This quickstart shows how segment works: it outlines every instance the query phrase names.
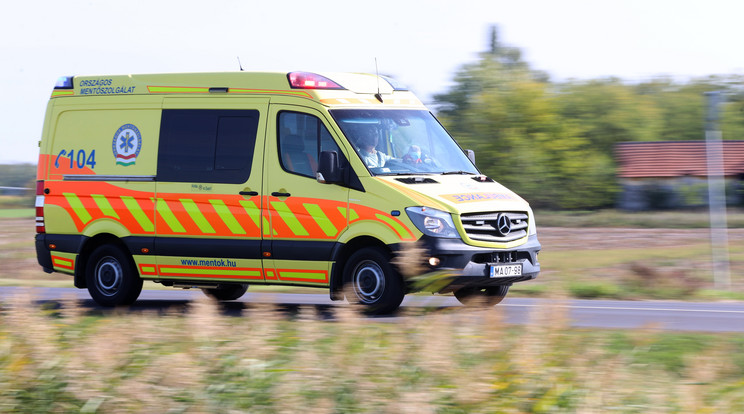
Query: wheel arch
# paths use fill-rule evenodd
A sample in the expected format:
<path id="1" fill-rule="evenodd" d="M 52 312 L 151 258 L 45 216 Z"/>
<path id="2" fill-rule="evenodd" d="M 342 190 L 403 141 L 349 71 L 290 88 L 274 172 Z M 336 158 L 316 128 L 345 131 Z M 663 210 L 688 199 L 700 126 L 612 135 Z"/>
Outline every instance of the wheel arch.
<path id="1" fill-rule="evenodd" d="M 330 278 L 330 298 L 333 300 L 343 300 L 344 296 L 343 289 L 348 275 L 344 275 L 343 271 L 350 256 L 360 249 L 368 247 L 378 247 L 384 250 L 386 253 L 391 255 L 396 249 L 396 245 L 389 245 L 374 237 L 370 236 L 359 236 L 350 240 L 346 243 L 338 243 L 332 254 L 333 265 Z"/>
<path id="2" fill-rule="evenodd" d="M 74 287 L 82 289 L 87 288 L 86 276 L 85 273 L 90 256 L 93 251 L 100 246 L 107 244 L 114 245 L 120 249 L 132 260 L 132 256 L 124 242 L 118 237 L 109 233 L 101 233 L 89 238 L 82 245 L 76 265 L 76 268 L 74 276 Z"/>

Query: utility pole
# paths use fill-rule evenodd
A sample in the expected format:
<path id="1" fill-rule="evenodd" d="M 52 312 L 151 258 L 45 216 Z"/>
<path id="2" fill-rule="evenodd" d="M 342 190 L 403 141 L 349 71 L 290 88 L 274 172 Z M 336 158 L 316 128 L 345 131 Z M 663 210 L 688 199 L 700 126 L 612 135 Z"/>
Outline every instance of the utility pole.
<path id="1" fill-rule="evenodd" d="M 705 132 L 708 187 L 708 196 L 712 261 L 712 266 L 715 288 L 726 290 L 730 289 L 731 283 L 729 261 L 727 226 L 727 220 L 723 155 L 722 135 L 719 125 L 719 108 L 724 98 L 720 91 L 705 92 L 708 103 Z"/>

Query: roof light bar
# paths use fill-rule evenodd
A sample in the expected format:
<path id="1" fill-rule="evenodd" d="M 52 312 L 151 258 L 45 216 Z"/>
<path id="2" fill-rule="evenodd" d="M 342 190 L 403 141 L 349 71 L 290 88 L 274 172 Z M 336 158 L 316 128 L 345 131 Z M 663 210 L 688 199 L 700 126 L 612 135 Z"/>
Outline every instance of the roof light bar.
<path id="1" fill-rule="evenodd" d="M 73 89 L 73 76 L 61 76 L 63 77 L 59 77 L 55 85 L 54 89 Z"/>
<path id="2" fill-rule="evenodd" d="M 395 91 L 408 91 L 409 89 L 407 86 L 403 84 L 399 81 L 393 78 L 388 76 L 381 75 L 379 76 L 388 82 Z"/>
<path id="3" fill-rule="evenodd" d="M 296 89 L 345 89 L 333 81 L 325 77 L 313 73 L 305 72 L 292 72 L 287 74 L 289 82 L 291 88 Z"/>

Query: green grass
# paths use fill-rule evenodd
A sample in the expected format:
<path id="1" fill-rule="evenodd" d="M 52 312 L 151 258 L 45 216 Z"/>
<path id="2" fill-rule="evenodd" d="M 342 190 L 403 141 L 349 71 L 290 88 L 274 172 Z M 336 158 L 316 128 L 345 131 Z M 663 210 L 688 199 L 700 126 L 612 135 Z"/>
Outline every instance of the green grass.
<path id="1" fill-rule="evenodd" d="M 6 209 L 0 209 L 0 218 L 29 218 L 35 217 L 35 208 L 8 208 Z"/>

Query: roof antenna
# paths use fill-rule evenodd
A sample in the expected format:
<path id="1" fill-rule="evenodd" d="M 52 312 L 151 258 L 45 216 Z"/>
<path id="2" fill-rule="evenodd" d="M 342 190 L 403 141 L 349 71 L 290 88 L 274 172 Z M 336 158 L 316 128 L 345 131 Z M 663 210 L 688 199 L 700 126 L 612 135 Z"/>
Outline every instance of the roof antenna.
<path id="1" fill-rule="evenodd" d="M 377 81 L 377 92 L 374 96 L 379 102 L 383 103 L 383 99 L 380 92 L 380 80 L 378 66 L 377 62 L 377 58 L 375 56 L 375 62 Z"/>
<path id="2" fill-rule="evenodd" d="M 241 63 L 240 58 L 238 55 L 237 58 L 239 65 L 239 69 L 240 71 L 244 71 L 244 70 Z"/>

